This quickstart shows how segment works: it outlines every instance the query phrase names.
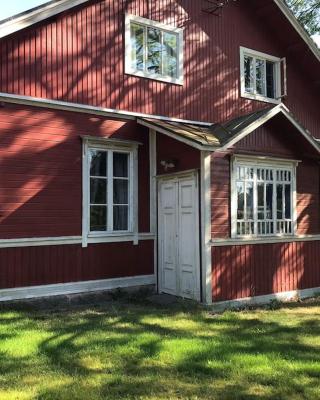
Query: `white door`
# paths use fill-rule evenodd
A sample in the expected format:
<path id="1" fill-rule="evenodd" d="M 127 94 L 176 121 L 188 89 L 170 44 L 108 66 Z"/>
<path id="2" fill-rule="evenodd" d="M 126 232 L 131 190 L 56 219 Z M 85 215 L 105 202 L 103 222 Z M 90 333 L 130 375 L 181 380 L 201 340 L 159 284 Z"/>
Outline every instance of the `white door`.
<path id="1" fill-rule="evenodd" d="M 159 181 L 158 223 L 159 227 L 159 287 L 160 291 L 174 295 L 197 300 L 200 300 L 200 277 L 199 248 L 199 227 L 198 190 L 197 173 L 188 174 L 188 175 L 164 178 Z"/>

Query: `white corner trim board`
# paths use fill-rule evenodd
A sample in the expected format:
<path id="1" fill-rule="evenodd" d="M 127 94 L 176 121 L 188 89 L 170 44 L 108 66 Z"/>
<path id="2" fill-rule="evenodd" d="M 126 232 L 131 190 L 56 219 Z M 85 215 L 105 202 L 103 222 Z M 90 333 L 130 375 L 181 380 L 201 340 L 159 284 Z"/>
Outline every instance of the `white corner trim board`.
<path id="1" fill-rule="evenodd" d="M 86 293 L 98 291 L 109 290 L 120 288 L 124 288 L 151 285 L 155 285 L 155 275 L 143 275 L 142 276 L 138 276 L 119 278 L 100 280 L 87 281 L 56 284 L 26 287 L 7 289 L 0 289 L 0 302 L 17 300 L 22 299 L 28 299 L 64 295 L 82 293 Z"/>
<path id="2" fill-rule="evenodd" d="M 29 238 L 7 239 L 0 239 L 0 248 L 30 247 L 46 246 L 67 245 L 82 244 L 82 236 L 63 236 L 61 237 L 47 237 Z M 129 242 L 134 240 L 134 235 L 112 235 L 110 236 L 101 236 L 91 237 L 88 239 L 88 243 L 106 243 L 125 242 Z M 138 233 L 138 240 L 151 240 L 155 239 L 155 235 L 151 233 Z"/>
<path id="3" fill-rule="evenodd" d="M 293 301 L 300 299 L 309 298 L 320 294 L 320 286 L 315 288 L 289 291 L 285 292 L 280 292 L 272 294 L 244 298 L 226 301 L 216 302 L 210 307 L 213 311 L 219 312 L 223 311 L 227 309 L 233 309 L 248 306 L 262 305 L 270 303 L 272 301 L 288 302 Z"/>

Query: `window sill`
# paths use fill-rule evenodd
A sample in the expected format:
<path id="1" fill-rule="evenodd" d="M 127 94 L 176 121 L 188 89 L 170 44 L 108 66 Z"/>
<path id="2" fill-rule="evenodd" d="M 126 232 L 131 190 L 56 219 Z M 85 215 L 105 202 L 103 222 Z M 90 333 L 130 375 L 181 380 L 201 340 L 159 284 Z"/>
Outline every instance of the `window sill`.
<path id="1" fill-rule="evenodd" d="M 152 74 L 146 74 L 145 72 L 133 71 L 129 71 L 131 70 L 125 72 L 126 76 L 127 75 L 154 80 L 166 83 L 169 83 L 181 86 L 183 86 L 183 78 L 177 78 L 163 77 L 158 75 Z"/>
<path id="2" fill-rule="evenodd" d="M 155 237 L 155 235 L 151 233 L 140 233 L 136 235 L 131 232 L 127 232 L 129 233 L 109 234 L 92 234 L 88 235 L 87 243 L 89 244 L 100 243 L 107 243 L 128 242 L 133 242 L 137 240 L 153 240 Z"/>
<path id="3" fill-rule="evenodd" d="M 279 104 L 281 103 L 281 99 L 276 99 L 265 97 L 260 95 L 256 95 L 247 93 L 241 93 L 241 97 L 244 98 L 262 102 L 275 104 Z"/>
<path id="4" fill-rule="evenodd" d="M 265 244 L 286 243 L 294 242 L 313 241 L 320 241 L 320 234 L 318 235 L 298 235 L 276 236 L 265 237 L 247 238 L 235 238 L 219 239 L 215 239 L 211 240 L 210 245 L 213 247 L 217 247 L 237 245 Z"/>

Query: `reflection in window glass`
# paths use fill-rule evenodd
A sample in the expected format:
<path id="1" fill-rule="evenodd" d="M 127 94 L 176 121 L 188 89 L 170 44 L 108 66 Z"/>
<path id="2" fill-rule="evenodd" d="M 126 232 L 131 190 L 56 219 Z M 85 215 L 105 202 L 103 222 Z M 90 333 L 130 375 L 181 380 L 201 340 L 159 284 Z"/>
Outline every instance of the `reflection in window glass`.
<path id="1" fill-rule="evenodd" d="M 91 160 L 90 167 L 90 175 L 93 176 L 97 176 L 106 177 L 107 175 L 107 153 L 104 151 L 94 150 L 90 150 L 90 156 Z"/>
<path id="2" fill-rule="evenodd" d="M 90 209 L 90 231 L 106 231 L 107 227 L 107 207 L 105 206 L 91 206 Z"/>
<path id="3" fill-rule="evenodd" d="M 261 95 L 265 95 L 265 83 L 266 85 L 265 78 L 265 62 L 264 60 L 256 59 L 256 92 Z"/>
<path id="4" fill-rule="evenodd" d="M 251 93 L 255 92 L 254 91 L 254 79 L 253 62 L 253 58 L 245 55 L 244 60 L 245 82 L 245 86 L 246 92 Z"/>
<path id="5" fill-rule="evenodd" d="M 246 186 L 246 215 L 247 219 L 252 219 L 253 217 L 253 184 L 252 182 L 248 182 Z"/>
<path id="6" fill-rule="evenodd" d="M 143 71 L 144 67 L 144 27 L 138 24 L 132 23 L 131 26 L 131 50 L 132 52 L 131 57 L 132 67 L 134 70 Z"/>
<path id="7" fill-rule="evenodd" d="M 147 71 L 155 74 L 159 74 L 161 71 L 161 55 L 162 51 L 161 40 L 161 34 L 159 30 L 157 29 L 151 28 L 147 28 L 148 46 L 147 45 L 148 50 L 147 61 Z"/>
<path id="8" fill-rule="evenodd" d="M 242 182 L 237 182 L 237 195 L 238 199 L 237 208 L 237 219 L 239 220 L 244 218 L 244 183 Z"/>
<path id="9" fill-rule="evenodd" d="M 130 24 L 131 50 L 131 66 L 132 70 L 137 72 L 141 71 L 151 75 L 157 75 L 170 78 L 178 78 L 178 73 L 179 53 L 178 49 L 179 43 L 179 34 L 146 25 L 132 22 Z"/>
<path id="10" fill-rule="evenodd" d="M 163 74 L 172 77 L 177 77 L 177 37 L 175 34 L 164 32 L 163 35 Z"/>

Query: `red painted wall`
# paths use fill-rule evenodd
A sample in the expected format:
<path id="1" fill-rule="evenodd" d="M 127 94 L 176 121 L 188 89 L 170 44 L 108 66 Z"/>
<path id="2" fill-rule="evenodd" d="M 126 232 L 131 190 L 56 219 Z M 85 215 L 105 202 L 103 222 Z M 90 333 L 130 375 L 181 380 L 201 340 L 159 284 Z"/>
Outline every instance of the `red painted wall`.
<path id="1" fill-rule="evenodd" d="M 285 102 L 307 128 L 316 136 L 320 137 L 319 126 L 319 91 L 314 83 L 320 80 L 319 64 L 295 31 L 271 0 L 267 0 L 263 3 L 251 0 L 237 0 L 226 7 L 219 18 L 200 11 L 208 4 L 204 1 L 184 0 L 162 0 L 158 1 L 136 0 L 125 2 L 114 0 L 93 0 L 88 3 L 27 29 L 0 40 L 0 91 L 61 100 L 106 107 L 199 120 L 218 122 L 265 106 L 265 103 L 243 99 L 239 97 L 239 47 L 243 46 L 281 57 L 287 57 L 288 73 L 288 97 Z M 124 75 L 124 12 L 131 13 L 184 28 L 185 84 L 180 86 Z"/>
<path id="2" fill-rule="evenodd" d="M 156 144 L 157 148 L 157 174 L 161 175 L 162 174 L 178 172 L 194 169 L 200 169 L 200 151 L 189 146 L 185 144 L 162 134 L 157 134 Z M 176 166 L 173 168 L 171 168 L 166 171 L 162 165 L 161 166 L 161 161 L 171 162 Z"/>
<path id="3" fill-rule="evenodd" d="M 238 154 L 259 155 L 291 159 L 297 160 L 301 160 L 297 168 L 297 222 L 299 234 L 318 234 L 320 231 L 320 217 L 319 170 L 318 157 L 312 149 L 284 116 L 277 116 L 261 127 L 237 143 L 229 153 L 213 154 L 211 166 L 211 184 L 212 188 L 211 192 L 212 206 L 212 234 L 213 238 L 226 238 L 230 237 L 231 221 L 230 208 L 231 210 L 230 189 L 230 160 L 231 154 Z"/>
<path id="4" fill-rule="evenodd" d="M 139 232 L 149 232 L 149 156 L 148 131 L 134 122 L 117 121 L 96 116 L 6 104 L 0 108 L 0 239 L 12 238 L 81 235 L 82 211 L 82 143 L 80 135 L 88 135 L 137 140 L 142 143 L 138 150 L 139 176 Z"/>
<path id="5" fill-rule="evenodd" d="M 72 245 L 12 248 L 0 249 L 0 289 L 4 288 L 8 288 L 83 281 L 153 274 L 153 240 L 149 241 L 141 241 L 138 246 L 133 246 L 132 243 L 125 243 L 91 244 L 86 248 L 82 248 L 81 245 Z"/>
<path id="6" fill-rule="evenodd" d="M 248 245 L 216 247 L 212 248 L 212 293 L 214 301 L 222 301 L 269 294 L 279 292 L 318 287 L 320 286 L 320 267 L 317 261 L 320 257 L 320 246 L 318 241 L 304 242 Z"/>

